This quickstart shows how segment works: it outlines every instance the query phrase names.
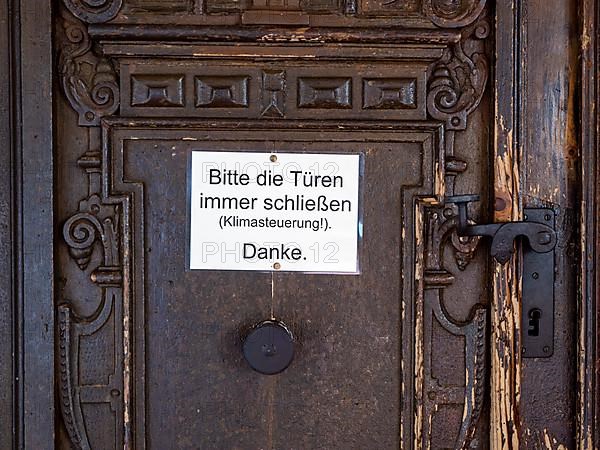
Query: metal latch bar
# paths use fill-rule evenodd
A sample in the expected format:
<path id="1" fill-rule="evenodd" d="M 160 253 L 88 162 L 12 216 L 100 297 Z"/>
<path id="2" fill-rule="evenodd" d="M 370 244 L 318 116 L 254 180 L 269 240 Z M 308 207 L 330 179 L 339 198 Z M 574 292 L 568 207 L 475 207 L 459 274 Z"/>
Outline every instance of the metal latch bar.
<path id="1" fill-rule="evenodd" d="M 522 320 L 521 324 L 522 336 L 522 357 L 549 357 L 553 354 L 554 344 L 554 250 L 557 240 L 555 228 L 555 215 L 553 210 L 544 208 L 528 208 L 524 210 L 525 221 L 470 225 L 468 215 L 468 203 L 480 200 L 477 195 L 463 195 L 446 198 L 446 202 L 456 204 L 458 209 L 457 232 L 459 236 L 489 236 L 492 240 L 490 251 L 492 256 L 501 264 L 507 263 L 514 251 L 514 241 L 519 237 L 525 237 L 523 244 Z"/>

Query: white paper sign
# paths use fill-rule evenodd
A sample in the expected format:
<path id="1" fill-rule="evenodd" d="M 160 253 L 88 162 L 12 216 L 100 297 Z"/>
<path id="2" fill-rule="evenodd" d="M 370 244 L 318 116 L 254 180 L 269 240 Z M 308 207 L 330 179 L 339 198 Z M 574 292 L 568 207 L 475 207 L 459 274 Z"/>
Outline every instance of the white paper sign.
<path id="1" fill-rule="evenodd" d="M 292 271 L 335 273 L 358 273 L 360 154 L 272 153 L 192 151 L 191 160 L 190 235 L 189 268 L 194 269 L 229 270 Z"/>

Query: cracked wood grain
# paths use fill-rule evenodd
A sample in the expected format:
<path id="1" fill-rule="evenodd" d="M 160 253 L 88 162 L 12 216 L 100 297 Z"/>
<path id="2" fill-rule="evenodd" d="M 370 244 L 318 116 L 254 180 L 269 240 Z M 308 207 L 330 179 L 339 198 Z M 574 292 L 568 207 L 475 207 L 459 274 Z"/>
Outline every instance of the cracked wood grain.
<path id="1" fill-rule="evenodd" d="M 520 284 L 515 256 L 507 265 L 495 264 L 492 274 L 492 288 L 490 370 L 490 448 L 494 450 L 519 449 L 518 418 L 518 404 L 520 396 L 520 353 L 518 349 L 520 314 Z M 520 219 L 520 192 L 518 132 L 516 131 L 517 109 L 514 80 L 517 76 L 516 67 L 513 62 L 519 55 L 512 33 L 497 33 L 496 44 L 497 72 L 495 82 L 495 96 L 494 101 L 496 113 L 493 160 L 495 208 L 494 221 L 501 222 Z M 516 33 L 518 25 L 517 2 L 504 2 L 497 7 L 497 27 L 512 30 Z"/>
<path id="2" fill-rule="evenodd" d="M 599 447 L 598 426 L 598 377 L 596 361 L 598 357 L 597 346 L 597 327 L 598 313 L 597 300 L 600 293 L 596 260 L 599 243 L 598 236 L 598 224 L 599 208 L 597 202 L 600 173 L 597 168 L 598 160 L 598 130 L 599 124 L 597 106 L 600 93 L 598 82 L 598 27 L 600 23 L 599 8 L 596 0 L 584 0 L 581 6 L 581 94 L 581 98 L 589 100 L 581 103 L 581 159 L 587 163 L 581 165 L 581 178 L 584 191 L 580 208 L 581 213 L 580 226 L 580 242 L 582 255 L 580 261 L 580 288 L 583 297 L 578 312 L 579 327 L 577 360 L 578 364 L 578 406 L 577 439 L 582 450 L 591 450 Z"/>

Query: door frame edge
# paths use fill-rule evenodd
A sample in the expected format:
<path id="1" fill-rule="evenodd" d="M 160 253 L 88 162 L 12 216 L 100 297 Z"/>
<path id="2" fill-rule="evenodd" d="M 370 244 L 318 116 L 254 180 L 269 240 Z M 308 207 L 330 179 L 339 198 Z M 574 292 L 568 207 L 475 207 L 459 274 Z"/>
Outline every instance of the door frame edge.
<path id="1" fill-rule="evenodd" d="M 600 89 L 598 71 L 600 70 L 598 28 L 600 24 L 599 7 L 596 0 L 583 0 L 580 6 L 581 81 L 580 96 L 581 180 L 580 240 L 581 250 L 580 291 L 578 326 L 579 337 L 578 360 L 579 383 L 578 402 L 578 442 L 581 449 L 596 449 L 600 444 L 598 413 L 600 402 L 598 386 L 600 382 L 598 371 L 598 326 L 600 315 L 598 310 L 600 294 L 600 254 L 600 202 L 597 197 L 600 192 L 600 169 L 597 165 L 600 161 L 600 135 L 598 131 L 600 124 L 597 106 L 600 99 Z"/>
<path id="2" fill-rule="evenodd" d="M 12 374 L 12 448 L 50 450 L 55 449 L 55 430 L 54 355 L 55 351 L 54 292 L 54 184 L 53 105 L 52 0 L 7 0 L 9 33 L 7 59 L 10 69 L 10 107 L 1 114 L 10 124 L 10 216 L 10 262 L 11 272 L 10 301 L 13 339 L 11 368 Z"/>

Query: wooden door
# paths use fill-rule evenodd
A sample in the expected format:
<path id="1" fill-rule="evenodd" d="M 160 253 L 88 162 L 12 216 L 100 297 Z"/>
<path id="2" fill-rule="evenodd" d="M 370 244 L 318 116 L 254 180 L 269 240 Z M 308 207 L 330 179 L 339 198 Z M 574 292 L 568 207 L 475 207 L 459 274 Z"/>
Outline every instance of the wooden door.
<path id="1" fill-rule="evenodd" d="M 574 113 L 577 76 L 576 3 L 565 0 L 514 2 L 422 0 L 62 0 L 53 9 L 55 72 L 54 106 L 55 352 L 54 379 L 57 416 L 51 441 L 60 449 L 269 449 L 574 448 L 576 440 L 576 313 L 577 209 L 579 157 Z M 305 273 L 274 269 L 265 271 L 189 270 L 189 161 L 193 152 L 281 154 L 361 155 L 359 268 L 357 274 Z M 545 358 L 521 358 L 523 265 L 520 250 L 505 264 L 490 258 L 488 240 L 458 236 L 458 209 L 451 196 L 476 193 L 482 199 L 469 207 L 470 220 L 481 223 L 523 220 L 523 208 L 547 208 L 557 225 L 554 283 L 553 353 Z M 254 325 L 269 318 L 284 322 L 293 336 L 295 353 L 292 363 L 280 374 L 265 375 L 252 370 L 241 352 L 245 338 Z"/>

